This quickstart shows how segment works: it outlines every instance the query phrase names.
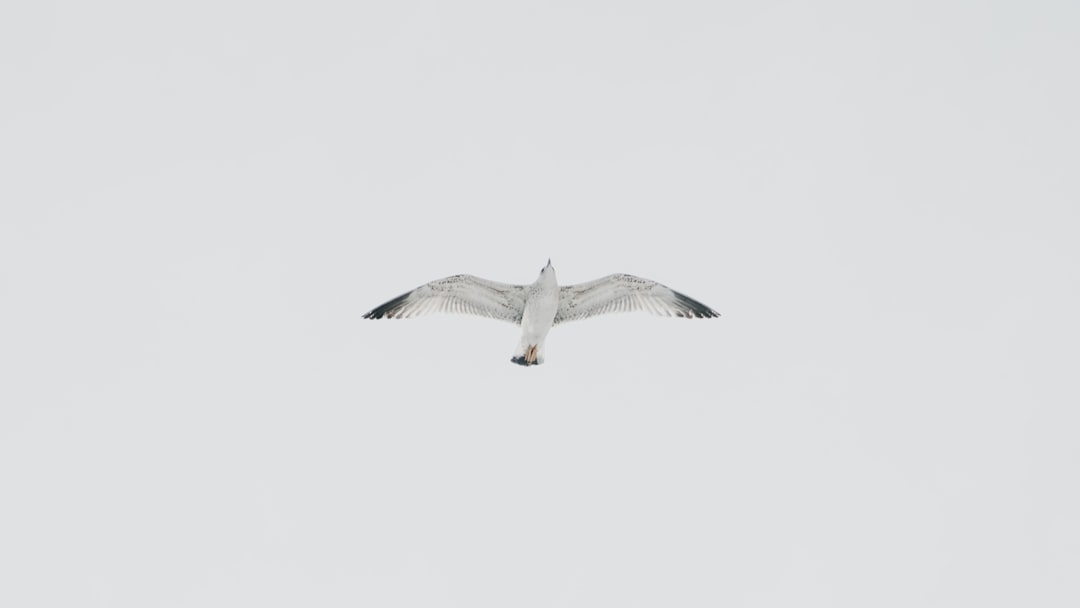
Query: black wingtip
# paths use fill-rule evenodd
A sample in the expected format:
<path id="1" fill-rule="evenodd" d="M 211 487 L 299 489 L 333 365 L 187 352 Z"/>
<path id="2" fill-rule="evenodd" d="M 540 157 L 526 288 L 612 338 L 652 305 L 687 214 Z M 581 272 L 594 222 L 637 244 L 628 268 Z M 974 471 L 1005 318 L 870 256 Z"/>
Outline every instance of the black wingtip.
<path id="1" fill-rule="evenodd" d="M 409 296 L 411 292 L 409 292 L 393 299 L 364 314 L 362 318 L 371 319 L 394 318 L 398 310 Z"/>
<path id="2" fill-rule="evenodd" d="M 720 317 L 719 313 L 702 303 L 679 292 L 674 292 L 676 299 L 684 308 L 685 318 L 711 318 Z"/>

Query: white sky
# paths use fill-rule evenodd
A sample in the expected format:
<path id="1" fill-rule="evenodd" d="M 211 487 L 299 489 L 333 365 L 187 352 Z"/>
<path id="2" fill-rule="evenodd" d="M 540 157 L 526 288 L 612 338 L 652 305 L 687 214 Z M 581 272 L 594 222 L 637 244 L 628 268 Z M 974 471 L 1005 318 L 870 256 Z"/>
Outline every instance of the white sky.
<path id="1" fill-rule="evenodd" d="M 1080 9 L 1075 2 L 736 3 L 96 2 L 6 2 L 0 9 L 0 606 L 583 606 L 1041 606 L 1080 606 L 1080 349 L 1080 112 Z M 529 283 L 550 256 L 563 284 L 623 271 L 658 280 L 721 311 L 722 319 L 693 322 L 624 314 L 558 327 L 548 338 L 545 366 L 527 369 L 510 364 L 518 328 L 486 320 L 447 316 L 396 322 L 362 321 L 363 311 L 429 280 L 464 271 L 504 282 Z"/>

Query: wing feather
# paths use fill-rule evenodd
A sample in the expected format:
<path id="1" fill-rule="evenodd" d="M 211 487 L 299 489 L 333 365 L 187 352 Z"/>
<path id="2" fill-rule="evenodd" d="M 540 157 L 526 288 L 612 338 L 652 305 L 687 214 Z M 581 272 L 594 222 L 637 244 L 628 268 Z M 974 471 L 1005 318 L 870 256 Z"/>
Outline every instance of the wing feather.
<path id="1" fill-rule="evenodd" d="M 461 274 L 430 282 L 385 303 L 364 314 L 364 318 L 376 319 L 387 318 L 408 318 L 443 312 L 471 314 L 520 324 L 524 309 L 525 297 L 525 287 L 491 281 L 470 275 Z"/>
<path id="2" fill-rule="evenodd" d="M 643 311 L 657 315 L 690 318 L 704 318 L 719 317 L 718 313 L 702 303 L 651 280 L 626 274 L 613 274 L 590 282 L 561 287 L 558 309 L 554 320 L 555 324 L 616 312 Z"/>

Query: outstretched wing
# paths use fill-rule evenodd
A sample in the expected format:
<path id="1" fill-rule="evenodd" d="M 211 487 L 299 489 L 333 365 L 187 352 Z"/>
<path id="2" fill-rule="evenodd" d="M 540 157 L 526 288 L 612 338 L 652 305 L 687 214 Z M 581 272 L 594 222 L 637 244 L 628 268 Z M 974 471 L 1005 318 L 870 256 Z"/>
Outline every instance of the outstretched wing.
<path id="1" fill-rule="evenodd" d="M 406 318 L 441 312 L 472 314 L 520 324 L 523 313 L 526 287 L 501 283 L 463 274 L 433 281 L 389 301 L 364 314 L 364 318 L 376 319 L 387 318 Z"/>
<path id="2" fill-rule="evenodd" d="M 646 311 L 657 315 L 690 318 L 703 318 L 718 317 L 719 313 L 699 302 L 654 281 L 626 274 L 615 274 L 590 282 L 561 287 L 557 312 L 554 320 L 555 324 L 608 313 L 636 311 Z"/>

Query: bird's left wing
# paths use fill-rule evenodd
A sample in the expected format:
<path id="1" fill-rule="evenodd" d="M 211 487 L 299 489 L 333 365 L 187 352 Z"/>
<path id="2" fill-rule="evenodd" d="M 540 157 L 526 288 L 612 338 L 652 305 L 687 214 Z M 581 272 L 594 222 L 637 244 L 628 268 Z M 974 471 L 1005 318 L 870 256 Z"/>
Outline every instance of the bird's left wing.
<path id="1" fill-rule="evenodd" d="M 432 281 L 389 301 L 364 314 L 364 318 L 376 319 L 387 318 L 407 318 L 439 312 L 459 313 L 477 315 L 519 324 L 523 315 L 525 299 L 525 286 L 500 283 L 465 274 Z"/>
<path id="2" fill-rule="evenodd" d="M 614 274 L 590 282 L 561 287 L 558 308 L 554 320 L 556 324 L 608 313 L 635 311 L 646 311 L 657 315 L 690 318 L 702 318 L 719 317 L 718 313 L 702 303 L 651 280 L 625 274 Z"/>

